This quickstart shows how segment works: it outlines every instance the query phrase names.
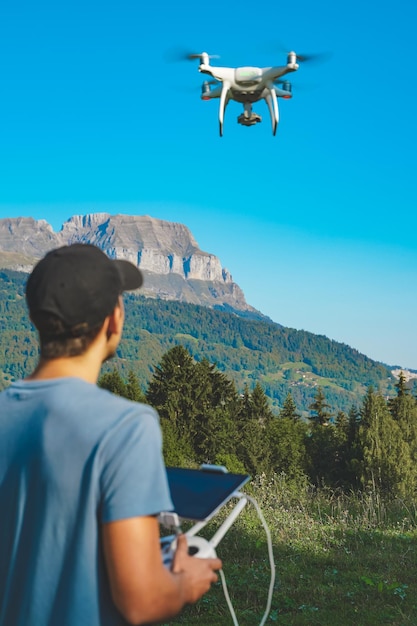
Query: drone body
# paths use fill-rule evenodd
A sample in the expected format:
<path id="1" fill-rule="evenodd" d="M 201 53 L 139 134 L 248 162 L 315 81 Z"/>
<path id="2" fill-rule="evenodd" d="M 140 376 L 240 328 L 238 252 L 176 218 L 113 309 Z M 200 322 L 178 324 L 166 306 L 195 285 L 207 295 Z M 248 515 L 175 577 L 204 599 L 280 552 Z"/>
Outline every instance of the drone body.
<path id="1" fill-rule="evenodd" d="M 201 96 L 202 100 L 220 99 L 219 110 L 219 132 L 222 137 L 225 111 L 230 99 L 242 103 L 244 111 L 238 118 L 238 123 L 247 126 L 252 126 L 261 121 L 261 117 L 252 110 L 252 105 L 261 100 L 265 100 L 269 110 L 272 126 L 272 134 L 276 134 L 279 118 L 278 97 L 288 99 L 292 97 L 291 86 L 290 82 L 281 78 L 286 75 L 299 69 L 299 65 L 296 60 L 304 60 L 302 56 L 297 56 L 295 52 L 288 53 L 287 64 L 283 66 L 261 68 L 255 67 L 243 67 L 235 68 L 210 66 L 210 56 L 205 52 L 197 54 L 192 54 L 187 58 L 200 60 L 199 71 L 212 77 L 215 81 L 207 81 L 203 83 Z M 282 88 L 276 87 L 277 83 L 282 83 Z"/>

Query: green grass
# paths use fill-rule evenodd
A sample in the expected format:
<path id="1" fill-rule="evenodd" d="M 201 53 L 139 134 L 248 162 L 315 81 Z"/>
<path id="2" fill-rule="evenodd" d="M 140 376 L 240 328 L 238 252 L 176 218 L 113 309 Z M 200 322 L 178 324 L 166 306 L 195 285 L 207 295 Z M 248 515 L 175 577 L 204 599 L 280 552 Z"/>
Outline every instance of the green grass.
<path id="1" fill-rule="evenodd" d="M 266 518 L 272 535 L 274 555 L 277 572 L 271 612 L 266 624 L 280 624 L 290 626 L 371 626 L 387 624 L 399 626 L 417 625 L 417 505 L 397 500 L 386 503 L 375 493 L 345 495 L 323 490 L 290 487 L 280 476 L 272 480 L 261 478 L 251 488 Z M 257 626 L 261 621 L 266 605 L 270 574 L 265 533 L 253 507 L 249 504 L 218 547 L 217 552 L 222 561 L 229 591 L 240 626 Z M 227 626 L 233 624 L 219 581 L 197 605 L 186 608 L 180 617 L 169 623 L 190 626 Z M 221 519 L 217 517 L 217 524 L 208 529 L 207 536 L 211 536 Z"/>

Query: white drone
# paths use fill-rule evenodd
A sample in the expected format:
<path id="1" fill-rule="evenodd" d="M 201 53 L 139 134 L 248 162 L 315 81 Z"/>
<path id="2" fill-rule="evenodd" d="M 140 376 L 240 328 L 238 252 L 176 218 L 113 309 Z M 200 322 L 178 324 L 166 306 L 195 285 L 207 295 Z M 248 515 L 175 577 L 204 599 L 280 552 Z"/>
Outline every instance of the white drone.
<path id="1" fill-rule="evenodd" d="M 311 59 L 311 56 L 299 55 L 292 51 L 287 55 L 287 64 L 283 66 L 261 68 L 248 66 L 236 68 L 210 66 L 210 59 L 215 57 L 205 52 L 188 54 L 187 59 L 200 59 L 199 72 L 213 77 L 214 81 L 205 81 L 202 86 L 201 100 L 220 98 L 219 113 L 219 126 L 220 136 L 223 135 L 224 116 L 226 107 L 231 99 L 243 104 L 244 111 L 237 119 L 238 123 L 247 126 L 252 126 L 262 121 L 261 116 L 251 110 L 253 103 L 263 99 L 267 102 L 272 124 L 272 132 L 275 137 L 279 119 L 278 98 L 292 99 L 292 90 L 291 83 L 287 80 L 282 80 L 282 77 L 299 69 L 298 61 L 305 61 Z"/>

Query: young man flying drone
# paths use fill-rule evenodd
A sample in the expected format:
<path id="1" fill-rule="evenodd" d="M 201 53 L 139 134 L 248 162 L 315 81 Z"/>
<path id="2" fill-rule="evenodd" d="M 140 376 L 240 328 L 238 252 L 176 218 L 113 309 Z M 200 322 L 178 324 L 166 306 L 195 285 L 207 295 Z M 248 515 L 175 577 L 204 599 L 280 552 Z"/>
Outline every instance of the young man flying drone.
<path id="1" fill-rule="evenodd" d="M 102 363 L 114 354 L 121 339 L 124 319 L 121 292 L 141 287 L 143 277 L 137 267 L 127 261 L 111 260 L 95 246 L 76 244 L 51 251 L 35 267 L 27 282 L 26 297 L 31 319 L 39 333 L 40 359 L 35 371 L 25 380 L 17 381 L 0 394 L 0 508 L 2 517 L 0 539 L 0 626 L 121 626 L 125 624 L 148 624 L 170 619 L 187 604 L 197 601 L 217 579 L 216 571 L 221 567 L 220 559 L 202 559 L 189 556 L 185 536 L 180 536 L 171 571 L 162 564 L 157 514 L 172 507 L 161 450 L 161 433 L 156 412 L 150 407 L 115 396 L 96 385 Z"/>

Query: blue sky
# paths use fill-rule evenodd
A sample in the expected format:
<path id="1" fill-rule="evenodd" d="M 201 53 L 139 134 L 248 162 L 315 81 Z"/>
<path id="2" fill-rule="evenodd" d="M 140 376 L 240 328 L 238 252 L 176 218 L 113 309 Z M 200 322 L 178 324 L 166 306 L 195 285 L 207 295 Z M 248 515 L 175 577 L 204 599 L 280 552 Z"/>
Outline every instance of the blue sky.
<path id="1" fill-rule="evenodd" d="M 99 212 L 143 214 L 188 225 L 201 248 L 218 256 L 244 291 L 247 301 L 280 324 L 329 336 L 388 364 L 417 369 L 417 245 L 416 241 L 417 177 L 417 89 L 415 79 L 417 5 L 409 0 L 374 4 L 356 0 L 343 4 L 326 1 L 287 3 L 260 0 L 255 4 L 214 0 L 209 3 L 157 1 L 148 5 L 132 0 L 1 1 L 0 8 L 0 218 L 25 215 L 48 220 L 57 231 L 70 215 Z M 303 64 L 292 78 L 294 98 L 280 103 L 280 124 L 273 138 L 265 102 L 253 107 L 264 119 L 257 127 L 245 128 L 235 122 L 242 109 L 234 102 L 227 109 L 223 139 L 218 136 L 217 101 L 201 102 L 198 62 L 173 62 L 169 54 L 179 48 L 221 55 L 218 65 L 284 65 L 287 51 L 332 53 L 323 64 Z"/>

